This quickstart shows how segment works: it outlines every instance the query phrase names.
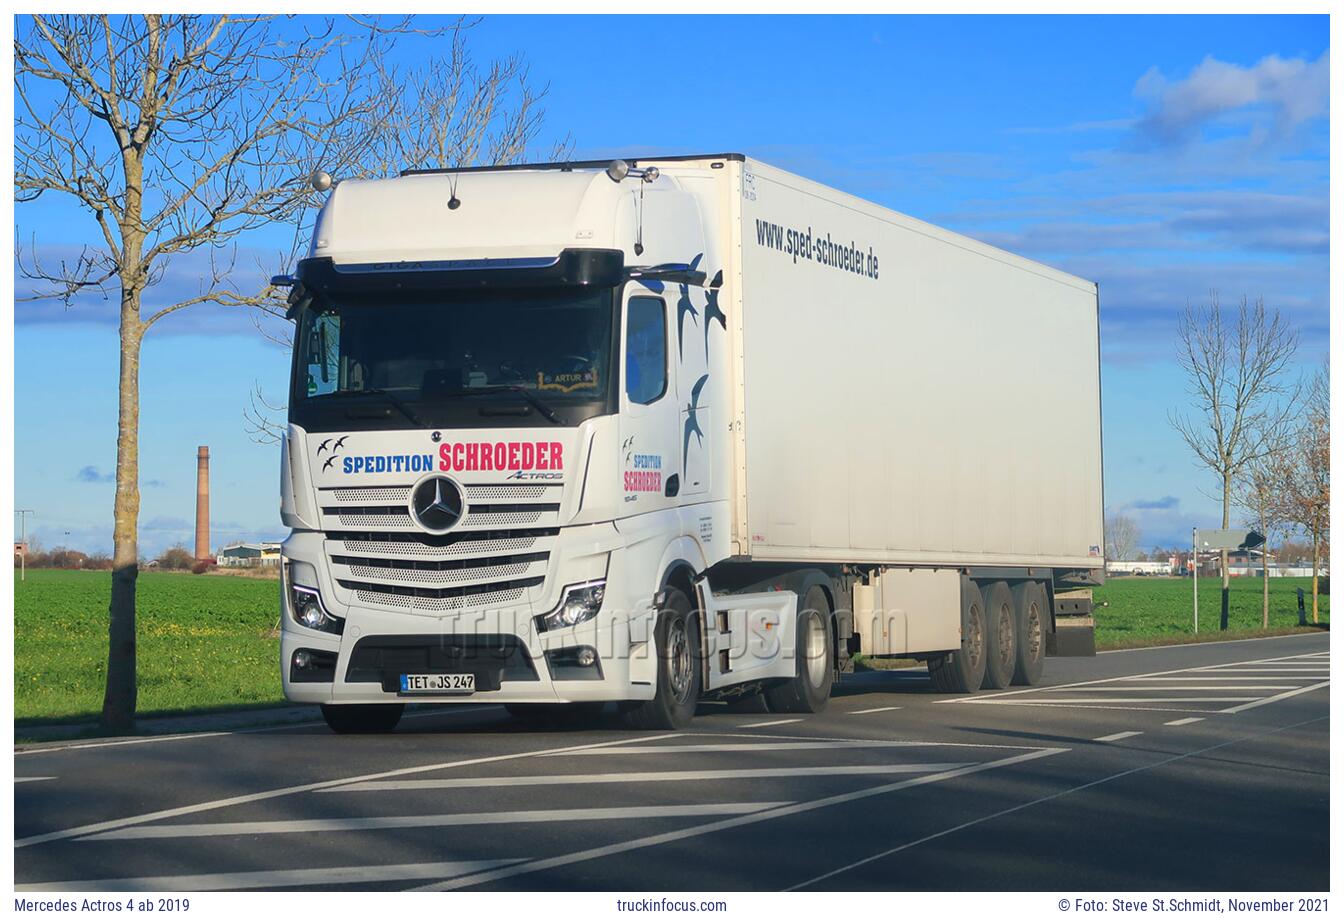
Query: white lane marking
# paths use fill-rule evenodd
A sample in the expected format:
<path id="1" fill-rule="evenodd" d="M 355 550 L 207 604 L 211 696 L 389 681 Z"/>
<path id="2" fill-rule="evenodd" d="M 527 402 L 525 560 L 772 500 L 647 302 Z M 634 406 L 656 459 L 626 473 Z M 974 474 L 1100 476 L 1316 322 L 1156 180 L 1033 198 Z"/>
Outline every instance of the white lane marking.
<path id="1" fill-rule="evenodd" d="M 602 754 L 663 754 L 770 751 L 905 746 L 923 743 L 896 741 L 858 741 L 854 740 L 798 741 L 788 741 L 776 742 L 764 740 L 759 742 L 735 743 L 662 745 L 641 747 L 628 747 L 608 752 L 596 749 L 564 751 L 546 754 L 542 756 L 598 756 Z M 984 745 L 990 747 L 999 747 L 994 745 Z"/>
<path id="2" fill-rule="evenodd" d="M 754 723 L 738 726 L 743 729 L 752 728 L 761 728 L 794 723 L 804 721 L 800 718 L 793 718 L 789 719 L 785 719 Z"/>
<path id="3" fill-rule="evenodd" d="M 579 822 L 606 820 L 640 820 L 720 815 L 737 815 L 778 808 L 791 802 L 739 802 L 729 803 L 540 810 L 342 818 L 156 825 L 131 827 L 80 837 L 78 841 L 167 839 L 302 833 L 324 833 L 452 826 L 457 827 L 508 824 Z"/>
<path id="4" fill-rule="evenodd" d="M 1299 685 L 1232 685 L 1213 684 L 1207 685 L 1148 686 L 1134 687 L 1104 687 L 1074 688 L 1069 692 L 1088 693 L 1127 692 L 1154 692 L 1169 691 L 1176 692 L 1199 691 L 1231 691 L 1296 689 Z"/>
<path id="5" fill-rule="evenodd" d="M 1051 801 L 1141 772 L 1150 770 L 1246 741 L 1266 737 L 1321 721 L 1328 721 L 1329 716 L 1323 716 L 1264 732 L 1248 735 L 1220 743 L 1198 750 L 1171 756 L 1156 762 L 1132 768 L 995 812 L 925 836 L 827 872 L 790 887 L 785 891 L 795 891 L 861 866 L 965 829 L 1012 814 Z"/>
<path id="6" fill-rule="evenodd" d="M 213 891 L 337 885 L 426 879 L 461 875 L 526 861 L 522 859 L 496 859 L 372 866 L 357 866 L 150 877 L 49 882 L 15 885 L 16 891 Z"/>
<path id="7" fill-rule="evenodd" d="M 1046 690 L 1054 690 L 1111 683 L 1145 677 L 1158 677 L 1176 674 L 1189 674 L 1200 669 L 1188 667 L 1135 675 L 1127 675 L 1076 682 L 1048 687 L 1034 687 L 969 697 L 957 697 L 935 701 L 940 704 L 979 704 L 1029 693 L 1039 693 Z M 1285 656 L 1277 658 L 1235 663 L 1245 665 L 1261 664 L 1297 658 L 1302 656 Z"/>
<path id="8" fill-rule="evenodd" d="M 849 714 L 870 714 L 891 711 L 895 711 L 904 708 L 900 706 L 886 706 L 884 707 L 880 707 L 854 711 Z"/>
<path id="9" fill-rule="evenodd" d="M 682 733 L 672 733 L 648 738 L 638 737 L 548 750 L 519 752 L 409 767 L 376 773 L 315 782 L 252 793 L 167 809 L 44 833 L 15 840 L 15 849 L 57 840 L 82 836 L 102 831 L 143 824 L 158 820 L 323 789 L 327 787 L 466 766 L 625 744 L 636 741 L 663 740 L 680 737 Z"/>
<path id="10" fill-rule="evenodd" d="M 1063 702 L 1059 703 L 1012 700 L 1002 701 L 988 701 L 987 704 L 1000 705 L 1029 706 L 1043 708 L 1060 708 L 1094 710 L 1111 710 L 1127 712 L 1150 712 L 1173 713 L 1185 712 L 1214 713 L 1221 710 L 1207 709 L 1196 709 L 1172 706 L 1156 707 L 1105 705 L 1117 702 L 1114 698 L 1103 700 L 1091 700 L 1084 702 Z"/>
<path id="11" fill-rule="evenodd" d="M 1205 720 L 1201 717 L 1188 717 L 1170 721 L 1163 723 L 1168 726 L 1181 726 L 1195 723 Z"/>
<path id="12" fill-rule="evenodd" d="M 22 777 L 16 776 L 14 779 L 15 784 L 22 783 L 48 781 L 58 779 L 54 776 L 28 776 Z"/>
<path id="13" fill-rule="evenodd" d="M 1237 713 L 1261 706 L 1266 705 L 1328 686 L 1331 682 L 1327 680 L 1312 685 L 1289 691 L 1266 698 L 1260 699 L 1250 703 L 1222 710 L 1223 713 Z"/>
<path id="14" fill-rule="evenodd" d="M 1141 731 L 1124 731 L 1091 739 L 1095 742 L 1113 742 L 1141 735 Z"/>
<path id="15" fill-rule="evenodd" d="M 1124 679 L 1136 682 L 1188 682 L 1211 681 L 1262 681 L 1286 679 L 1276 675 L 1256 676 L 1248 674 L 1220 674 L 1206 673 L 1199 676 L 1144 677 Z"/>
<path id="16" fill-rule="evenodd" d="M 1049 697 L 1050 701 L 1057 704 L 1064 703 L 1086 703 L 1095 702 L 1118 703 L 1122 702 L 1131 703 L 1155 703 L 1238 702 L 1259 699 L 1259 697 L 1238 696 L 1224 697 L 1175 697 L 1171 698 L 1157 697 L 1111 698 L 1099 699 L 1095 698 L 1063 699 L 1056 697 Z"/>
<path id="17" fill-rule="evenodd" d="M 963 763 L 911 763 L 907 764 L 821 767 L 796 767 L 587 774 L 572 775 L 556 774 L 529 776 L 484 777 L 373 781 L 319 790 L 320 793 L 334 793 L 380 791 L 414 791 L 418 790 L 625 783 L 669 782 L 708 780 L 734 780 L 804 776 L 854 776 L 945 771 L 967 765 Z"/>
<path id="18" fill-rule="evenodd" d="M 1253 668 L 1223 667 L 1203 669 L 1195 669 L 1197 673 L 1242 674 L 1288 675 L 1305 674 L 1330 674 L 1330 668 L 1317 666 L 1305 667 L 1300 666 L 1286 667 L 1277 666 L 1275 667 L 1257 667 Z"/>
<path id="19" fill-rule="evenodd" d="M 790 805 L 768 811 L 727 819 L 613 844 L 438 882 L 415 890 L 448 890 L 468 887 L 509 877 L 550 869 L 701 836 L 715 832 L 838 805 L 896 791 L 1017 764 L 1065 752 L 1068 748 L 1041 748 L 1022 754 L 834 796 Z"/>
<path id="20" fill-rule="evenodd" d="M 321 726 L 326 724 L 323 719 L 280 723 L 275 725 L 206 732 L 183 732 L 122 739 L 81 742 L 62 745 L 54 744 L 16 750 L 14 756 L 42 754 L 140 744 L 197 739 L 279 731 L 289 729 Z M 448 704 L 442 704 L 442 711 L 426 711 L 403 714 L 402 720 L 479 712 L 493 708 L 500 708 L 500 704 L 450 704 L 455 707 L 450 709 Z"/>

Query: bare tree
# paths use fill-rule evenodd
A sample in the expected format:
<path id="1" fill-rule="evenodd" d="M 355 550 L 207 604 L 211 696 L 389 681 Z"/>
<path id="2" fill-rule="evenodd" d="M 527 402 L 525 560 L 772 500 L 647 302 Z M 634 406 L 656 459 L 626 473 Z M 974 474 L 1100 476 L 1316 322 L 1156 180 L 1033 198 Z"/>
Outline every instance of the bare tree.
<path id="1" fill-rule="evenodd" d="M 1241 478 L 1241 487 L 1234 501 L 1247 513 L 1249 524 L 1266 538 L 1260 549 L 1262 553 L 1262 627 L 1267 629 L 1269 625 L 1269 559 L 1274 534 L 1282 527 L 1282 504 L 1277 490 L 1287 439 L 1281 436 L 1265 439 L 1266 450 L 1263 455 L 1247 464 Z"/>
<path id="2" fill-rule="evenodd" d="M 1328 551 L 1330 524 L 1330 408 L 1328 368 L 1322 368 L 1308 386 L 1302 420 L 1294 432 L 1287 449 L 1280 454 L 1274 468 L 1274 479 L 1281 518 L 1300 526 L 1310 538 L 1312 566 L 1312 609 L 1313 623 L 1319 622 L 1319 574 L 1322 559 Z"/>
<path id="3" fill-rule="evenodd" d="M 413 105 L 418 92 L 438 92 L 447 70 L 437 61 L 404 91 L 387 62 L 394 42 L 415 31 L 412 21 L 177 15 L 19 17 L 15 36 L 15 196 L 20 203 L 55 194 L 71 198 L 90 216 L 93 243 L 53 265 L 32 246 L 16 253 L 19 270 L 36 285 L 27 299 L 57 298 L 78 307 L 90 293 L 116 292 L 119 320 L 118 427 L 108 671 L 102 723 L 111 732 L 132 729 L 136 702 L 135 603 L 137 570 L 139 378 L 140 352 L 147 331 L 168 315 L 202 302 L 275 311 L 281 300 L 265 282 L 270 271 L 235 271 L 233 249 L 241 235 L 279 223 L 292 225 L 296 250 L 306 216 L 317 202 L 306 178 L 318 167 L 341 178 L 383 175 L 402 165 L 437 165 L 461 157 L 520 151 L 537 133 L 540 94 L 527 89 L 526 72 L 515 62 L 474 77 L 461 38 L 469 22 L 425 34 L 452 34 L 450 58 L 466 68 L 453 98 L 432 112 L 450 138 L 436 158 L 400 136 L 430 118 Z M 192 252 L 206 256 L 208 267 L 197 291 L 162 296 L 156 290 L 171 260 Z"/>
<path id="4" fill-rule="evenodd" d="M 1215 292 L 1207 306 L 1187 307 L 1178 326 L 1178 362 L 1186 375 L 1194 411 L 1189 414 L 1173 409 L 1168 418 L 1201 464 L 1215 474 L 1220 485 L 1223 529 L 1230 526 L 1234 489 L 1247 466 L 1265 457 L 1290 417 L 1294 395 L 1285 377 L 1297 347 L 1297 336 L 1279 312 L 1268 313 L 1261 298 L 1251 304 L 1243 296 L 1232 323 L 1225 321 L 1224 311 Z M 1229 595 L 1228 551 L 1221 551 L 1222 581 L 1220 629 L 1227 630 Z"/>
<path id="5" fill-rule="evenodd" d="M 1139 542 L 1140 533 L 1137 523 L 1133 518 L 1112 511 L 1106 518 L 1105 527 L 1106 554 L 1108 559 L 1114 561 L 1129 561 L 1134 559 Z"/>

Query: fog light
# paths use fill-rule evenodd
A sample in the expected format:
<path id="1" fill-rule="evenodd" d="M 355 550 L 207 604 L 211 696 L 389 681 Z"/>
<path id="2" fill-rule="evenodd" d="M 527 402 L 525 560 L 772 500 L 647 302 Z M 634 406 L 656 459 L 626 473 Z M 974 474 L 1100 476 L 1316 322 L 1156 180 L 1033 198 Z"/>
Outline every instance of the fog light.
<path id="1" fill-rule="evenodd" d="M 297 668 L 302 669 L 308 669 L 312 664 L 312 655 L 306 650 L 299 650 L 294 657 L 294 663 Z"/>
<path id="2" fill-rule="evenodd" d="M 544 654 L 553 679 L 558 681 L 575 680 L 600 680 L 602 676 L 601 664 L 595 649 L 589 646 L 545 650 Z"/>
<path id="3" fill-rule="evenodd" d="M 591 667 L 596 659 L 595 651 L 589 647 L 583 647 L 578 652 L 576 656 L 577 663 L 582 667 Z"/>
<path id="4" fill-rule="evenodd" d="M 289 674 L 291 683 L 330 683 L 334 681 L 337 659 L 336 652 L 310 649 L 297 649 L 292 656 Z"/>

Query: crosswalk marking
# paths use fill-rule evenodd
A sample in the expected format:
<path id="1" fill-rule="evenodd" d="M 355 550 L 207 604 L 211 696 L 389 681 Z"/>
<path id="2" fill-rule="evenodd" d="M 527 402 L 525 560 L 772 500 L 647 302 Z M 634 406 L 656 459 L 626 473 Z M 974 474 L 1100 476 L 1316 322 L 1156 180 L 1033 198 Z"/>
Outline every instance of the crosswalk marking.
<path id="1" fill-rule="evenodd" d="M 791 804 L 787 802 L 747 802 L 603 808 L 535 810 L 524 811 L 313 819 L 134 826 L 80 837 L 80 841 L 165 839 L 299 833 L 320 833 L 451 826 L 455 827 L 523 823 L 581 822 L 599 820 L 635 820 L 745 814 Z"/>
<path id="2" fill-rule="evenodd" d="M 1170 686 L 1114 687 L 1065 688 L 1064 692 L 1080 692 L 1093 693 L 1124 692 L 1131 693 L 1135 692 L 1188 691 L 1233 691 L 1297 689 L 1298 684 L 1282 685 L 1231 685 L 1211 684 L 1190 686 L 1186 685 Z"/>
<path id="3" fill-rule="evenodd" d="M 1222 710 L 1223 713 L 1233 714 L 1279 701 L 1328 686 L 1330 681 L 1326 680 L 1312 685 L 1284 692 L 1271 697 L 1260 699 L 1250 703 Z"/>
<path id="4" fill-rule="evenodd" d="M 1095 742 L 1113 742 L 1137 736 L 1143 733 L 1139 731 L 1124 731 L 1092 739 Z"/>
<path id="5" fill-rule="evenodd" d="M 666 754 L 823 749 L 908 746 L 911 742 L 889 741 L 829 741 L 801 741 L 700 744 L 671 744 L 651 746 L 625 746 L 618 749 L 593 748 L 546 755 L 542 756 L 581 756 Z"/>
<path id="6" fill-rule="evenodd" d="M 449 878 L 524 862 L 521 858 L 508 859 L 474 860 L 375 866 L 359 866 L 238 872 L 49 882 L 15 885 L 16 891 L 210 891 L 341 885 L 428 879 Z"/>
<path id="7" fill-rule="evenodd" d="M 319 790 L 324 793 L 383 791 L 415 791 L 419 790 L 626 783 L 644 783 L 826 776 L 856 776 L 930 772 L 937 772 L 962 767 L 966 763 L 907 763 L 903 764 L 812 767 L 747 768 L 716 770 L 696 770 L 624 773 L 453 778 L 373 781 Z"/>

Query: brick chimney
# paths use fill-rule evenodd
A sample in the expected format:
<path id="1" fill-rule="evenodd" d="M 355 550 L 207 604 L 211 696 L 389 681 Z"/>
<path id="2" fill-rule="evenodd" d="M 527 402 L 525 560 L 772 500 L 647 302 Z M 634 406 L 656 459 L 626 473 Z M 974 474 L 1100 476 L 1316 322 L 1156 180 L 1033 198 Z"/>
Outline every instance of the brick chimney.
<path id="1" fill-rule="evenodd" d="M 195 557 L 198 561 L 214 559 L 210 549 L 209 512 L 209 450 L 207 446 L 199 446 L 198 451 Z"/>

